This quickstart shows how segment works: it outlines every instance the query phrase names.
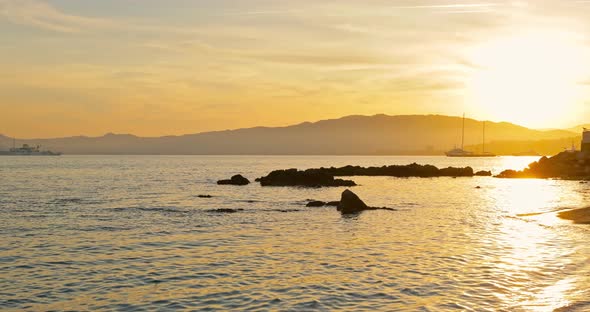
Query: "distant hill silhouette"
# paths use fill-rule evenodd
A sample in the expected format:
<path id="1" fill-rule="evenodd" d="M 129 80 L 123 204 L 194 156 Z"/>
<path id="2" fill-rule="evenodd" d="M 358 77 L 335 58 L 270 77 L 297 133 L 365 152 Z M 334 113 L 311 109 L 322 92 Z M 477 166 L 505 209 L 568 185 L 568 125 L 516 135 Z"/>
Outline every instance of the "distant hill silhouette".
<path id="1" fill-rule="evenodd" d="M 186 155 L 194 154 L 213 155 L 235 154 L 240 155 L 254 154 L 285 155 L 341 155 L 428 154 L 437 155 L 461 143 L 461 118 L 437 115 L 413 115 L 391 116 L 386 115 L 362 116 L 355 115 L 337 119 L 325 120 L 312 123 L 308 122 L 285 127 L 260 127 L 174 136 L 147 138 L 126 134 L 108 134 L 101 137 L 87 137 L 81 136 L 51 139 L 17 140 L 17 145 L 26 144 L 41 145 L 45 148 L 69 154 L 127 154 Z M 490 145 L 489 151 L 494 152 L 492 142 L 557 140 L 561 142 L 580 134 L 564 130 L 539 131 L 504 122 L 486 122 L 486 140 Z M 465 119 L 465 145 L 476 146 L 482 143 L 482 122 L 471 119 Z M 0 135 L 0 149 L 6 149 L 12 145 L 12 138 Z M 528 148 L 516 146 L 507 153 L 527 152 Z M 562 145 L 555 146 L 555 151 L 561 151 Z"/>

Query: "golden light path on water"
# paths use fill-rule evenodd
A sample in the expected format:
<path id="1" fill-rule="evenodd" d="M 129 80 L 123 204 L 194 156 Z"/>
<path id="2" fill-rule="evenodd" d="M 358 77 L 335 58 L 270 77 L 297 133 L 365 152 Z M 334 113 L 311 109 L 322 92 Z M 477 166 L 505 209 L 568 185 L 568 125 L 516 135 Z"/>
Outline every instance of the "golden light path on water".
<path id="1" fill-rule="evenodd" d="M 398 211 L 372 211 L 344 218 L 333 208 L 306 208 L 307 199 L 337 200 L 343 188 L 267 188 L 254 184 L 243 187 L 219 187 L 214 181 L 239 172 L 251 179 L 276 169 L 358 165 L 429 163 L 440 167 L 469 165 L 478 170 L 521 169 L 536 158 L 508 157 L 485 159 L 453 159 L 444 157 L 226 156 L 86 156 L 67 156 L 59 158 L 12 158 L 0 164 L 0 219 L 9 221 L 0 224 L 1 251 L 0 260 L 0 309 L 9 311 L 32 310 L 133 310 L 158 309 L 264 310 L 447 311 L 583 311 L 590 308 L 590 228 L 556 218 L 556 211 L 586 206 L 590 201 L 589 185 L 573 181 L 541 180 L 509 180 L 484 177 L 422 179 L 418 178 L 352 177 L 360 185 L 352 189 L 370 205 L 392 207 Z M 222 214 L 208 211 L 221 208 L 245 209 L 233 214 Z M 201 194 L 211 194 L 213 198 L 197 198 Z"/>

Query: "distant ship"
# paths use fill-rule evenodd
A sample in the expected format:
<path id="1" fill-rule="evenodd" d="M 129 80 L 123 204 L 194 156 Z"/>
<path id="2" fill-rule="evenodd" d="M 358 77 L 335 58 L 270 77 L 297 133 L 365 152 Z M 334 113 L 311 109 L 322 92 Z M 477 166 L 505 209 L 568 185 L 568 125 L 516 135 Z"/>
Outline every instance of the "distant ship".
<path id="1" fill-rule="evenodd" d="M 30 146 L 27 144 L 23 144 L 22 147 L 16 148 L 15 146 L 8 151 L 0 151 L 0 156 L 59 156 L 62 154 L 59 152 L 54 152 L 47 150 L 40 150 L 40 146 Z"/>
<path id="2" fill-rule="evenodd" d="M 465 115 L 463 115 L 462 133 L 462 137 L 461 148 L 455 148 L 445 153 L 449 157 L 496 157 L 495 153 L 485 152 L 485 120 L 483 123 L 483 144 L 482 153 L 475 153 L 470 151 L 466 151 L 464 148 L 465 126 Z"/>

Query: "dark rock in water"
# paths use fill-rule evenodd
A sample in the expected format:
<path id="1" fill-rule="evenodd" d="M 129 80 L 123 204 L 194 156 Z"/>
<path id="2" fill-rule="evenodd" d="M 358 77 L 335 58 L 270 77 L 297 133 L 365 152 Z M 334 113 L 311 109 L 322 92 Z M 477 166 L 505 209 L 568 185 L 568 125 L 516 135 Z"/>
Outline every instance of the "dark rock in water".
<path id="1" fill-rule="evenodd" d="M 416 163 L 413 163 L 408 165 L 396 165 L 377 167 L 346 166 L 339 168 L 326 168 L 314 169 L 336 176 L 380 176 L 403 177 L 430 177 L 453 176 L 473 176 L 473 169 L 469 167 L 461 168 L 448 167 L 440 169 L 431 165 L 420 165 Z"/>
<path id="2" fill-rule="evenodd" d="M 309 202 L 306 206 L 307 207 L 322 207 L 326 205 L 326 203 L 322 201 L 313 201 Z"/>
<path id="3" fill-rule="evenodd" d="M 474 188 L 478 189 L 481 189 L 481 186 L 477 186 Z"/>
<path id="4" fill-rule="evenodd" d="M 220 213 L 236 213 L 242 211 L 244 211 L 244 209 L 235 209 L 225 208 L 221 208 L 219 209 L 213 209 L 207 210 L 207 212 Z"/>
<path id="5" fill-rule="evenodd" d="M 326 168 L 308 169 L 304 171 L 299 171 L 296 169 L 280 170 L 274 171 L 265 177 L 257 179 L 263 186 L 301 186 L 312 187 L 335 186 L 356 186 L 355 181 L 337 179 L 334 177 L 351 176 L 380 176 L 403 177 L 470 177 L 474 176 L 474 172 L 471 167 L 459 168 L 450 167 L 440 169 L 431 165 L 421 165 L 415 163 L 408 165 L 398 165 L 375 167 L 348 166 L 337 168 Z"/>
<path id="6" fill-rule="evenodd" d="M 331 202 L 330 204 L 337 203 L 337 210 L 344 214 L 344 215 L 358 213 L 367 210 L 380 210 L 397 211 L 396 209 L 384 207 L 371 207 L 366 205 L 356 194 L 349 190 L 346 190 L 342 193 L 340 202 Z"/>
<path id="7" fill-rule="evenodd" d="M 475 176 L 492 176 L 492 172 L 490 171 L 479 171 L 475 173 Z"/>
<path id="8" fill-rule="evenodd" d="M 342 193 L 340 202 L 337 207 L 337 210 L 344 214 L 357 213 L 369 209 L 369 208 L 356 194 L 351 191 L 347 189 Z"/>
<path id="9" fill-rule="evenodd" d="M 523 172 L 524 171 L 519 171 L 508 169 L 510 170 L 505 170 L 503 171 L 498 175 L 495 177 L 502 178 L 524 178 L 525 176 Z"/>
<path id="10" fill-rule="evenodd" d="M 199 195 L 196 197 L 201 198 L 211 198 L 214 196 L 210 195 Z"/>
<path id="11" fill-rule="evenodd" d="M 236 185 L 240 186 L 247 185 L 251 182 L 249 180 L 241 175 L 238 174 L 231 177 L 231 179 L 225 180 L 220 180 L 216 183 L 218 184 L 221 185 Z"/>
<path id="12" fill-rule="evenodd" d="M 319 169 L 309 169 L 304 171 L 300 171 L 296 169 L 291 169 L 287 170 L 277 170 L 272 172 L 265 177 L 261 177 L 259 180 L 262 186 L 292 186 L 315 187 L 323 187 L 356 186 L 356 182 L 348 180 L 335 179 L 334 176 Z"/>
<path id="13" fill-rule="evenodd" d="M 551 178 L 574 179 L 585 179 L 590 177 L 590 159 L 584 153 L 576 152 L 562 152 L 550 158 L 542 157 L 539 161 L 531 163 L 528 167 L 521 171 L 510 170 L 506 170 L 495 177 L 501 178 Z"/>
<path id="14" fill-rule="evenodd" d="M 328 202 L 324 205 L 327 206 L 331 206 L 336 207 L 338 206 L 340 202 L 338 201 L 331 201 L 329 202 Z"/>

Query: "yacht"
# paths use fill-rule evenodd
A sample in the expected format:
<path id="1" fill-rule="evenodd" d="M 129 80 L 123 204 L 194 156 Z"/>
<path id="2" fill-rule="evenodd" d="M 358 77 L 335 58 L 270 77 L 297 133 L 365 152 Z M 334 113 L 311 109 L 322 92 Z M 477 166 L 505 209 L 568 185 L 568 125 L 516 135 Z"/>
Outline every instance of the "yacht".
<path id="1" fill-rule="evenodd" d="M 465 115 L 463 115 L 462 132 L 462 137 L 461 148 L 455 148 L 445 153 L 447 157 L 496 157 L 496 155 L 492 153 L 485 151 L 485 120 L 483 123 L 483 144 L 482 153 L 475 153 L 470 151 L 466 151 L 464 148 L 465 126 Z"/>
<path id="2" fill-rule="evenodd" d="M 23 144 L 22 147 L 14 147 L 7 151 L 0 151 L 0 156 L 59 156 L 62 154 L 59 152 L 54 152 L 47 150 L 41 150 L 39 146 L 31 146 L 27 144 Z"/>

